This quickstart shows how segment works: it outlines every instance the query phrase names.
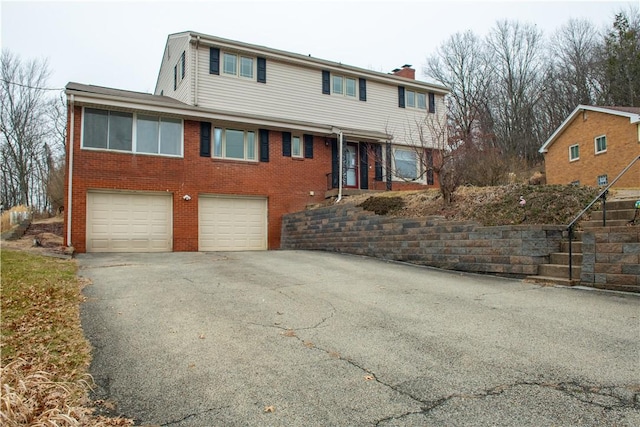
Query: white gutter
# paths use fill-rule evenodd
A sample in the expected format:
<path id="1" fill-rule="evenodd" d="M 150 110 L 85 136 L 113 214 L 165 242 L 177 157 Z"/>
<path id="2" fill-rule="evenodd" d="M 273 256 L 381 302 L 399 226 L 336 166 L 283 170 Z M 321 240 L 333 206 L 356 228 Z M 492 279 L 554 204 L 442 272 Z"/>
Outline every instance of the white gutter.
<path id="1" fill-rule="evenodd" d="M 67 212 L 67 246 L 72 247 L 71 239 L 72 223 L 72 198 L 73 176 L 74 131 L 75 108 L 74 105 L 74 95 L 70 94 L 70 108 L 71 112 L 70 123 L 70 133 L 68 142 L 69 146 L 69 152 L 68 165 L 69 169 L 68 176 L 68 188 L 66 212 Z"/>

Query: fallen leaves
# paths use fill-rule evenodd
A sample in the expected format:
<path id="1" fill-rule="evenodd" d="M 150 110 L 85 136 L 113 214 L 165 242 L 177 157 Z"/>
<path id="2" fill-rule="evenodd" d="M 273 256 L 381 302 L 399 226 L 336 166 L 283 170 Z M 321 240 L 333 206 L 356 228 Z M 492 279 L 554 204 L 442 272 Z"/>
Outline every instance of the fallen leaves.
<path id="1" fill-rule="evenodd" d="M 375 376 L 371 375 L 365 375 L 364 378 L 367 381 L 375 380 Z"/>
<path id="2" fill-rule="evenodd" d="M 264 408 L 264 412 L 267 413 L 271 413 L 275 412 L 275 407 L 273 406 L 267 406 Z"/>
<path id="3" fill-rule="evenodd" d="M 296 337 L 296 334 L 294 330 L 290 329 L 289 329 L 281 334 L 287 337 Z"/>

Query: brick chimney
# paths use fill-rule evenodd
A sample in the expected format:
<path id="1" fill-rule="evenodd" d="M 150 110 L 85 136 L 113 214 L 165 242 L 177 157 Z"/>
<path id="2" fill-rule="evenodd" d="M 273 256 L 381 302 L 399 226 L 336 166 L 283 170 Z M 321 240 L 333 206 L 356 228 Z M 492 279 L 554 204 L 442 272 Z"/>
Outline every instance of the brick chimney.
<path id="1" fill-rule="evenodd" d="M 392 72 L 393 75 L 395 75 L 406 78 L 410 79 L 415 80 L 415 71 L 417 71 L 411 67 L 413 66 L 409 64 L 405 64 L 399 69 L 394 69 Z"/>

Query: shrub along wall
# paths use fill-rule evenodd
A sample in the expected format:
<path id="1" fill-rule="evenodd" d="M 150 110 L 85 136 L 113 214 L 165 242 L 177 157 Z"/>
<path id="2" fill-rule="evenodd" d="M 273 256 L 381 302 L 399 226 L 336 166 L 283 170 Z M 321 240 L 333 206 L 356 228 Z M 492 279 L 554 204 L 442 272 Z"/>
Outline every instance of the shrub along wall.
<path id="1" fill-rule="evenodd" d="M 283 219 L 281 248 L 289 249 L 320 250 L 355 254 L 461 271 L 516 275 L 536 275 L 540 264 L 549 262 L 549 253 L 558 252 L 564 227 L 558 226 L 526 225 L 484 227 L 474 222 L 448 222 L 442 217 L 429 217 L 422 219 L 409 219 L 380 216 L 357 207 L 344 205 L 328 207 L 285 215 Z"/>

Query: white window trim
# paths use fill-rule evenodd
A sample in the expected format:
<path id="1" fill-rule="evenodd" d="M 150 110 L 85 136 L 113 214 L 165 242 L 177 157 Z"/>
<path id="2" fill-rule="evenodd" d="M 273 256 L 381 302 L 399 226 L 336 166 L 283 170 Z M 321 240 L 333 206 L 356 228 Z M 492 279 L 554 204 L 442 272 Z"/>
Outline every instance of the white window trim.
<path id="1" fill-rule="evenodd" d="M 304 145 L 303 138 L 299 136 L 295 135 L 292 135 L 291 142 L 291 153 L 292 157 L 297 158 L 303 158 L 304 156 Z M 294 139 L 298 138 L 299 144 L 299 153 L 295 155 L 294 148 Z"/>
<path id="2" fill-rule="evenodd" d="M 238 129 L 212 126 L 211 139 L 211 157 L 215 159 L 229 161 L 252 162 L 259 162 L 259 145 L 258 141 L 259 137 L 259 133 L 257 129 Z M 226 157 L 226 136 L 228 130 L 243 132 L 244 151 L 244 158 Z M 254 159 L 247 158 L 248 146 L 248 133 L 250 132 L 254 133 Z M 221 129 L 221 156 L 215 155 L 215 129 Z"/>
<path id="3" fill-rule="evenodd" d="M 576 161 L 580 159 L 579 150 L 579 144 L 574 144 L 570 146 L 569 147 L 569 161 L 572 162 Z M 578 147 L 578 156 L 574 158 L 572 158 L 572 148 L 574 147 Z"/>
<path id="4" fill-rule="evenodd" d="M 424 111 L 428 111 L 428 95 L 425 93 L 407 89 L 406 91 L 405 89 L 405 108 L 413 109 L 418 110 Z M 425 107 L 423 108 L 418 106 L 418 96 L 419 94 L 424 96 L 425 98 Z M 414 99 L 414 105 L 410 105 L 408 101 L 408 93 L 413 93 Z"/>
<path id="5" fill-rule="evenodd" d="M 138 113 L 129 111 L 123 111 L 121 112 L 131 113 L 133 117 L 132 124 L 132 147 L 131 151 L 125 150 L 119 150 L 106 148 L 90 147 L 84 147 L 84 139 L 85 109 L 88 107 L 82 107 L 81 136 L 81 150 L 120 153 L 124 153 L 134 155 L 159 156 L 161 157 L 180 158 L 184 158 L 184 119 L 158 114 L 154 112 L 142 112 L 141 115 L 145 116 L 158 116 L 160 119 L 165 118 L 171 118 L 180 120 L 181 124 L 180 143 L 180 154 L 149 153 L 147 152 L 137 152 L 137 117 Z M 105 111 L 121 111 L 99 108 L 89 107 L 87 108 Z"/>
<path id="6" fill-rule="evenodd" d="M 339 75 L 331 74 L 331 94 L 333 95 L 340 96 L 344 97 L 348 99 L 358 99 L 359 93 L 359 89 L 358 78 L 350 76 L 343 75 Z M 352 79 L 355 83 L 354 91 L 354 95 L 347 95 L 347 79 Z M 334 78 L 340 78 L 342 81 L 342 93 L 334 92 Z"/>
<path id="7" fill-rule="evenodd" d="M 392 146 L 392 157 L 391 161 L 392 175 L 392 181 L 397 182 L 411 182 L 423 184 L 426 184 L 426 174 L 423 169 L 424 167 L 417 152 L 415 148 L 410 146 Z M 418 177 L 415 179 L 403 178 L 397 175 L 396 170 L 397 170 L 395 162 L 395 154 L 397 150 L 404 151 L 410 151 L 416 153 L 416 165 L 417 173 Z M 384 165 L 387 165 L 386 158 L 386 150 L 383 150 L 383 155 Z"/>
<path id="8" fill-rule="evenodd" d="M 601 135 L 599 136 L 594 138 L 594 146 L 595 154 L 599 154 L 607 152 L 607 148 L 603 149 L 605 150 L 598 151 L 598 139 L 603 138 L 604 138 L 606 147 L 608 147 L 607 138 L 606 140 L 606 135 Z"/>
<path id="9" fill-rule="evenodd" d="M 257 57 L 236 52 L 230 51 L 226 51 L 220 50 L 220 57 L 221 58 L 220 65 L 220 75 L 233 78 L 237 78 L 252 81 L 257 81 Z M 225 62 L 225 55 L 234 55 L 236 58 L 236 63 L 235 74 L 227 73 L 224 68 Z M 245 76 L 241 74 L 241 66 L 242 58 L 250 59 L 252 62 L 252 77 Z"/>

